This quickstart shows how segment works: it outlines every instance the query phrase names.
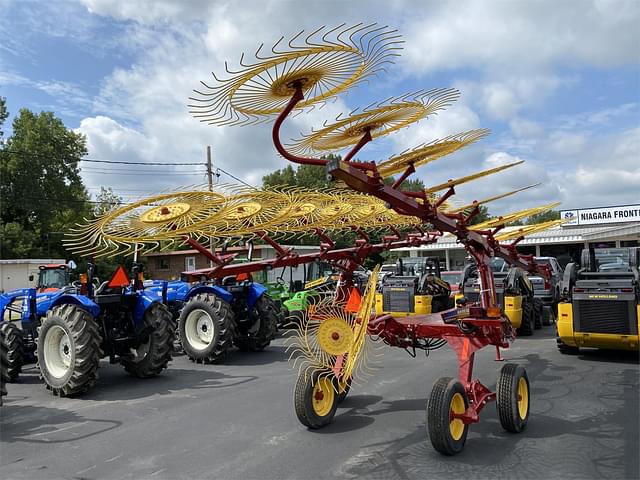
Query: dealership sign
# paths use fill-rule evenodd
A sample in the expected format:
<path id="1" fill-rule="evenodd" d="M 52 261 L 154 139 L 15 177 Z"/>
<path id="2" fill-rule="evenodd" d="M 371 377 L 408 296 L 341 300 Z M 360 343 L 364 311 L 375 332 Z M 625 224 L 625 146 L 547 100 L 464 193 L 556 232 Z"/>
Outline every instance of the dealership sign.
<path id="1" fill-rule="evenodd" d="M 562 226 L 607 224 L 629 222 L 640 222 L 640 204 L 632 205 L 572 210 L 564 210 L 560 211 L 560 218 L 567 220 Z"/>

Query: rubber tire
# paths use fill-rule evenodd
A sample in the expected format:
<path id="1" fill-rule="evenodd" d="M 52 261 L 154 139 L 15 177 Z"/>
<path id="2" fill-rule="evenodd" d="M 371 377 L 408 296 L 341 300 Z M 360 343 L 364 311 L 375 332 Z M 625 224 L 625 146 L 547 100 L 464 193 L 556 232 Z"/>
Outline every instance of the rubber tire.
<path id="1" fill-rule="evenodd" d="M 2 333 L 2 342 L 6 349 L 6 375 L 5 382 L 12 383 L 18 378 L 24 364 L 24 355 L 22 331 L 13 323 L 9 322 L 5 322 L 0 325 L 0 329 Z"/>
<path id="2" fill-rule="evenodd" d="M 560 353 L 566 355 L 576 355 L 580 353 L 579 347 L 572 346 L 564 344 L 560 338 L 561 337 L 556 337 L 556 339 L 557 347 Z"/>
<path id="3" fill-rule="evenodd" d="M 543 325 L 545 326 L 549 326 L 553 325 L 555 320 L 555 316 L 553 306 L 545 306 L 543 312 Z"/>
<path id="4" fill-rule="evenodd" d="M 450 432 L 450 407 L 453 396 L 457 393 L 461 394 L 464 400 L 465 410 L 468 408 L 469 404 L 465 389 L 458 380 L 450 377 L 441 377 L 434 384 L 429 398 L 426 411 L 428 435 L 435 450 L 442 454 L 450 456 L 461 452 L 464 447 L 468 433 L 469 425 L 465 424 L 463 433 L 459 439 L 455 441 Z"/>
<path id="5" fill-rule="evenodd" d="M 146 355 L 141 359 L 137 359 L 129 357 L 123 357 L 121 362 L 125 370 L 130 374 L 138 378 L 149 378 L 157 376 L 163 370 L 167 368 L 169 361 L 171 361 L 174 344 L 176 326 L 170 311 L 164 304 L 156 302 L 151 305 L 145 313 L 144 320 L 144 325 L 152 329 L 149 335 L 149 349 Z"/>
<path id="6" fill-rule="evenodd" d="M 526 371 L 521 365 L 509 363 L 503 366 L 498 378 L 496 394 L 496 404 L 498 416 L 502 427 L 507 431 L 513 433 L 519 433 L 525 429 L 529 419 L 530 411 L 531 390 Z M 519 380 L 524 377 L 527 385 L 528 393 L 528 398 L 527 413 L 525 418 L 521 420 L 518 410 L 518 390 Z"/>
<path id="7" fill-rule="evenodd" d="M 533 318 L 534 312 L 533 306 L 531 302 L 527 299 L 523 297 L 522 308 L 522 323 L 520 327 L 517 332 L 519 336 L 529 336 L 533 335 L 534 326 L 535 319 Z"/>
<path id="8" fill-rule="evenodd" d="M 321 372 L 315 371 L 311 374 L 307 374 L 303 371 L 299 376 L 296 383 L 294 393 L 294 407 L 297 418 L 302 424 L 310 429 L 319 429 L 331 423 L 336 412 L 338 404 L 337 398 L 337 394 L 334 395 L 334 401 L 331 410 L 324 416 L 318 416 L 314 410 L 313 405 L 313 391 Z"/>
<path id="9" fill-rule="evenodd" d="M 54 307 L 48 312 L 41 325 L 38 337 L 37 352 L 37 358 L 40 375 L 47 389 L 51 390 L 54 395 L 65 397 L 76 395 L 85 392 L 96 384 L 98 377 L 99 360 L 103 355 L 101 348 L 102 338 L 98 325 L 90 313 L 75 305 L 67 304 Z M 72 345 L 72 364 L 67 374 L 60 378 L 52 376 L 47 369 L 41 342 L 45 340 L 48 330 L 54 325 L 62 328 L 68 336 Z"/>
<path id="10" fill-rule="evenodd" d="M 255 306 L 257 329 L 252 333 L 246 335 L 248 336 L 237 336 L 234 340 L 235 345 L 242 351 L 247 352 L 258 352 L 264 350 L 271 342 L 275 337 L 278 321 L 277 308 L 272 298 L 264 293 L 256 302 Z"/>
<path id="11" fill-rule="evenodd" d="M 200 293 L 191 298 L 185 305 L 181 313 L 179 321 L 179 335 L 181 339 L 183 350 L 190 360 L 199 363 L 221 363 L 225 360 L 228 351 L 232 345 L 232 326 L 234 322 L 234 314 L 229 304 L 213 293 Z M 198 308 L 204 310 L 210 317 L 217 328 L 212 341 L 208 347 L 202 350 L 194 349 L 188 342 L 185 332 L 185 322 L 188 314 L 193 310 Z"/>
<path id="12" fill-rule="evenodd" d="M 533 313 L 535 317 L 534 323 L 535 325 L 535 329 L 541 329 L 543 326 L 543 322 L 544 306 L 541 299 L 537 298 L 533 298 Z"/>

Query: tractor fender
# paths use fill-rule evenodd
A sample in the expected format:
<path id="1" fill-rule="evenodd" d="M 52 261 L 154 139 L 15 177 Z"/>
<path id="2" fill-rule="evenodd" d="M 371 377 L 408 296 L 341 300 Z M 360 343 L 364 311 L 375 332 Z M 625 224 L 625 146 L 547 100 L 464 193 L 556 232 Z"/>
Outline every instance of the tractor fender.
<path id="1" fill-rule="evenodd" d="M 47 310 L 59 305 L 68 304 L 74 304 L 87 311 L 95 318 L 100 314 L 101 309 L 97 304 L 87 297 L 82 295 L 72 294 L 61 294 L 51 302 Z"/>
<path id="2" fill-rule="evenodd" d="M 233 295 L 227 291 L 220 287 L 215 285 L 201 285 L 192 288 L 187 292 L 185 296 L 183 301 L 186 302 L 191 298 L 196 295 L 202 293 L 212 293 L 228 303 L 232 302 Z"/>
<path id="3" fill-rule="evenodd" d="M 144 318 L 147 311 L 154 303 L 162 303 L 162 293 L 157 291 L 140 291 L 136 293 L 136 300 L 133 312 L 133 318 L 135 327 L 137 328 L 142 326 L 144 322 Z"/>
<path id="4" fill-rule="evenodd" d="M 266 292 L 267 292 L 267 288 L 262 285 L 263 284 L 253 282 L 249 285 L 247 289 L 247 308 L 252 309 L 261 296 Z"/>

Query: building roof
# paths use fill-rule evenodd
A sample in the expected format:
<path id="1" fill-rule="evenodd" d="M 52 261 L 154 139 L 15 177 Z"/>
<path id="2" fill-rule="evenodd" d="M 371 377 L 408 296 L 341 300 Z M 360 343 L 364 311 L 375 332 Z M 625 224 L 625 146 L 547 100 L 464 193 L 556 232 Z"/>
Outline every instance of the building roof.
<path id="1" fill-rule="evenodd" d="M 519 245 L 537 245 L 544 244 L 577 243 L 617 238 L 630 235 L 640 234 L 640 223 L 635 223 L 630 225 L 620 226 L 560 227 L 556 227 L 529 235 L 517 244 Z M 450 233 L 445 233 L 442 237 L 438 238 L 437 242 L 432 244 L 416 247 L 408 247 L 396 249 L 397 251 L 424 250 L 461 249 L 463 248 L 462 244 L 457 243 L 455 236 Z M 510 227 L 506 227 L 500 231 L 507 233 L 523 227 L 521 226 L 514 226 Z M 511 241 L 502 242 L 508 245 Z"/>
<path id="2" fill-rule="evenodd" d="M 63 264 L 67 261 L 63 259 L 1 259 L 0 264 L 39 264 L 37 265 L 44 264 Z"/>

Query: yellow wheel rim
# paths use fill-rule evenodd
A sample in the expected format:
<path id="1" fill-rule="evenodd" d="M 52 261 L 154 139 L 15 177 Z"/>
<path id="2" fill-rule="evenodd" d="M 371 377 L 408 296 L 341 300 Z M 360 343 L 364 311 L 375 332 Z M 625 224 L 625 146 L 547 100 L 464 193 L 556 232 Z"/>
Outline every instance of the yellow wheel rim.
<path id="1" fill-rule="evenodd" d="M 332 408 L 335 400 L 335 391 L 331 379 L 325 376 L 318 379 L 318 380 L 313 389 L 312 398 L 312 402 L 314 413 L 320 417 L 328 415 Z"/>
<path id="2" fill-rule="evenodd" d="M 154 223 L 167 221 L 175 219 L 188 212 L 191 208 L 190 204 L 181 202 L 177 202 L 172 204 L 156 207 L 142 214 L 139 221 L 146 223 Z"/>
<path id="3" fill-rule="evenodd" d="M 347 353 L 353 341 L 353 333 L 349 323 L 339 317 L 335 317 L 324 320 L 320 325 L 318 329 L 317 336 L 318 346 L 325 352 L 331 355 L 341 355 Z"/>
<path id="4" fill-rule="evenodd" d="M 232 209 L 224 218 L 228 220 L 238 220 L 247 218 L 252 216 L 259 212 L 262 208 L 262 204 L 255 202 L 245 202 L 233 207 Z"/>
<path id="5" fill-rule="evenodd" d="M 529 392 L 527 383 L 524 377 L 520 377 L 518 385 L 518 413 L 521 420 L 523 420 L 527 417 L 529 405 Z"/>
<path id="6" fill-rule="evenodd" d="M 453 439 L 457 441 L 461 438 L 464 432 L 465 426 L 464 422 L 458 418 L 451 418 L 449 423 L 449 427 L 450 433 Z M 455 393 L 451 400 L 449 412 L 450 418 L 452 413 L 455 414 L 463 414 L 465 411 L 465 405 L 463 397 L 460 393 Z"/>

